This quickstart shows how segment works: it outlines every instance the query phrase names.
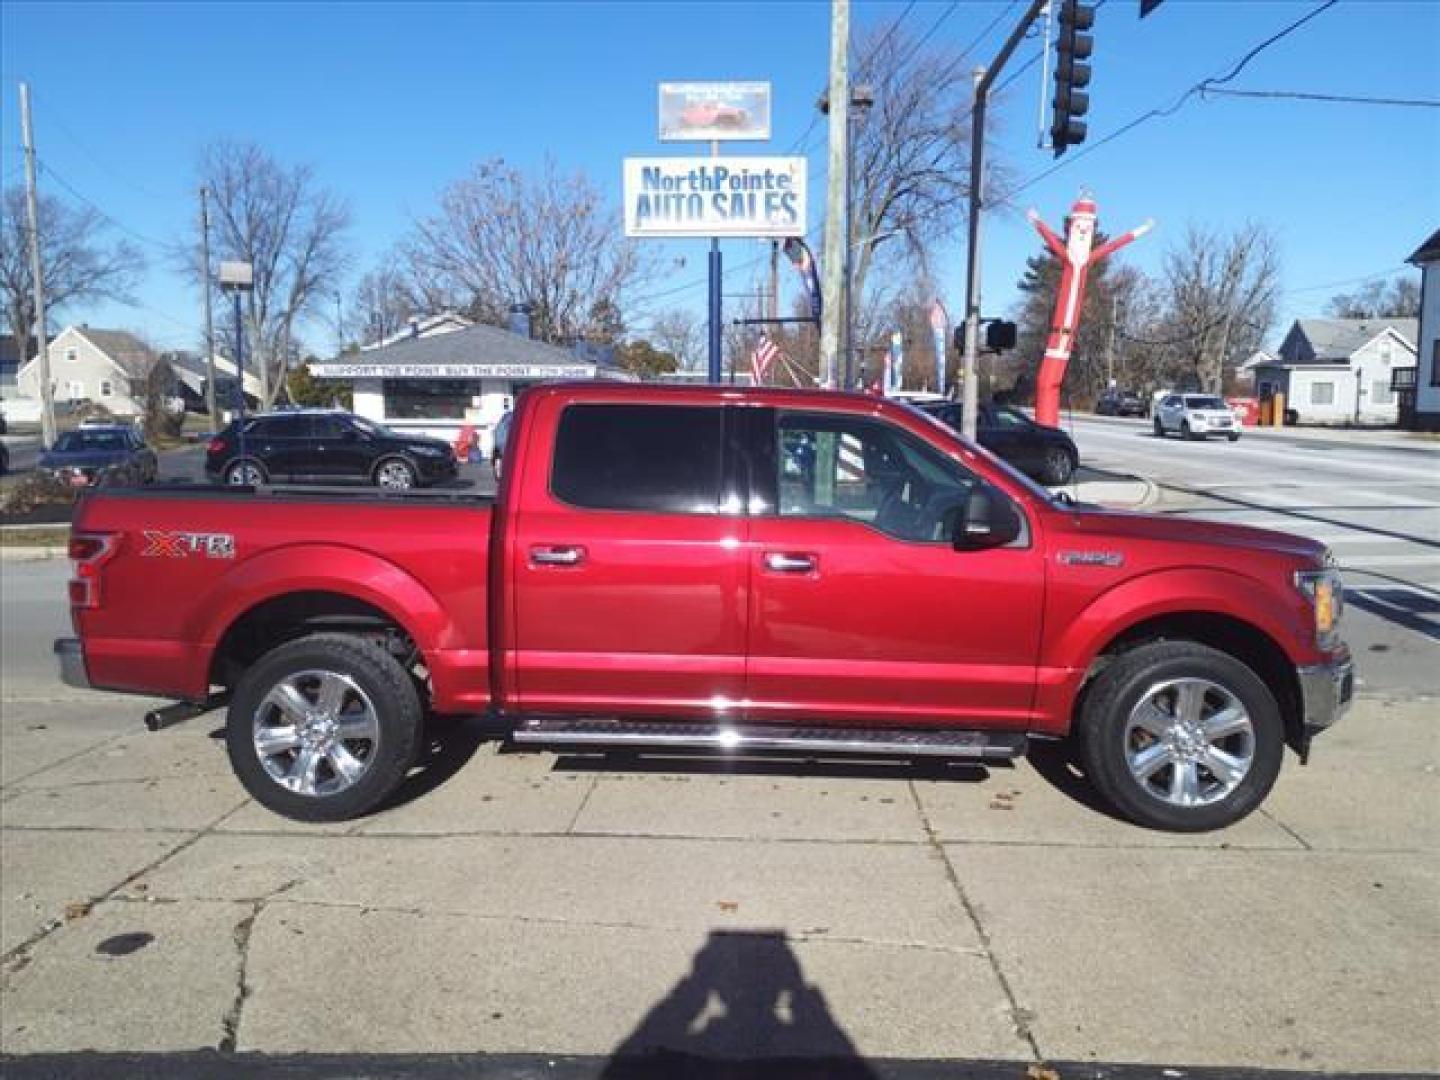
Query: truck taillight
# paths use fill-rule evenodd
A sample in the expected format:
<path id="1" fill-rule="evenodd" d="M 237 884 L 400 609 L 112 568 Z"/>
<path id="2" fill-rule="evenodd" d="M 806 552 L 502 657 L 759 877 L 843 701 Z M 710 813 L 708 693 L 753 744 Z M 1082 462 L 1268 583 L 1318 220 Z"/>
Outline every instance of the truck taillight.
<path id="1" fill-rule="evenodd" d="M 68 554 L 74 565 L 74 575 L 68 585 L 70 604 L 76 608 L 99 608 L 101 600 L 101 568 L 118 550 L 118 536 L 107 533 L 73 533 L 68 546 Z"/>
<path id="2" fill-rule="evenodd" d="M 210 439 L 207 446 L 207 454 L 212 455 L 216 455 L 222 453 L 225 448 L 225 443 L 223 438 L 216 436 Z"/>

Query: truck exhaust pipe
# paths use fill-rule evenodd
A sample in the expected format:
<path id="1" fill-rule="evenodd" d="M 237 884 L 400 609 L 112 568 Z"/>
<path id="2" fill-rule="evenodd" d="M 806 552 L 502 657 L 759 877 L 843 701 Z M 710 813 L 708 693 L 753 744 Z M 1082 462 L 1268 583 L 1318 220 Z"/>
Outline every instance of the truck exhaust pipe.
<path id="1" fill-rule="evenodd" d="M 200 703 L 188 702 L 180 702 L 144 713 L 144 725 L 148 731 L 154 732 L 214 710 L 227 702 L 229 695 L 216 695 Z"/>

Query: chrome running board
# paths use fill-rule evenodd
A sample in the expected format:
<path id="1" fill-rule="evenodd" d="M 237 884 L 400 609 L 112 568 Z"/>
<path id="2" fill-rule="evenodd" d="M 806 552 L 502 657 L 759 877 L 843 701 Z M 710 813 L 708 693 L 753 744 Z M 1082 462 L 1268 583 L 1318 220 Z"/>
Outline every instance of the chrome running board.
<path id="1" fill-rule="evenodd" d="M 625 720 L 590 718 L 531 717 L 520 720 L 512 734 L 513 742 L 525 745 L 577 746 L 649 749 L 705 749 L 732 752 L 777 752 L 919 757 L 946 757 L 988 760 L 1012 760 L 1025 752 L 1027 740 L 1022 733 L 943 729 L 870 729 L 843 727 L 755 726 L 749 725 L 723 726 L 690 722 Z"/>

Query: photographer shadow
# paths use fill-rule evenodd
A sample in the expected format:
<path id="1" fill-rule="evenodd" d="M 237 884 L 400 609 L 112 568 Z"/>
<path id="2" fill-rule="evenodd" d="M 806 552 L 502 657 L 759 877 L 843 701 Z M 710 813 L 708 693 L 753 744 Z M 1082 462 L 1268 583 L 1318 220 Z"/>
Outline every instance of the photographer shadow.
<path id="1" fill-rule="evenodd" d="M 616 1050 L 600 1075 L 607 1080 L 656 1080 L 677 1077 L 717 1080 L 734 1077 L 838 1078 L 842 1080 L 871 1080 L 876 1077 L 833 1017 L 819 988 L 805 982 L 798 960 L 781 930 L 713 931 L 693 961 L 692 968 L 648 1014 Z"/>

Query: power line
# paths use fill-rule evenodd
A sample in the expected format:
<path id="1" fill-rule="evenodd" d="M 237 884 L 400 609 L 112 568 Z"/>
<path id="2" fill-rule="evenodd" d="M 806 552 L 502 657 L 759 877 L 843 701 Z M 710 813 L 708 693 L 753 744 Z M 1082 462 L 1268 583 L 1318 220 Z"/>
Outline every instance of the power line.
<path id="1" fill-rule="evenodd" d="M 41 171 L 72 195 L 89 206 L 105 220 L 117 228 L 144 243 L 160 250 L 167 254 L 172 254 L 176 248 L 173 244 L 153 238 L 130 227 L 117 219 L 75 188 L 51 167 L 41 161 L 37 163 Z"/>
<path id="2" fill-rule="evenodd" d="M 1213 87 L 1201 90 L 1202 99 L 1211 95 L 1263 99 L 1286 99 L 1338 103 L 1391 106 L 1440 108 L 1440 100 L 1428 99 L 1410 99 L 1341 95 L 1294 91 L 1271 91 L 1218 89 Z"/>
<path id="3" fill-rule="evenodd" d="M 1284 291 L 1283 295 L 1292 295 L 1318 291 L 1366 282 L 1386 277 L 1406 271 L 1405 263 L 1384 270 L 1362 276 L 1321 284 L 1301 287 Z"/>
<path id="4" fill-rule="evenodd" d="M 80 139 L 49 104 L 43 96 L 33 95 L 44 109 L 43 119 L 53 124 L 103 172 L 111 178 L 154 200 L 170 202 L 174 201 L 175 195 L 163 195 L 137 183 L 113 169 L 97 156 L 84 141 Z"/>
<path id="5" fill-rule="evenodd" d="M 1256 56 L 1337 4 L 1340 0 L 1325 0 L 1308 13 L 1252 48 L 1223 75 L 1205 79 L 1187 88 L 1168 106 L 1155 108 L 1137 117 L 1108 135 L 1027 179 L 1009 192 L 1010 197 L 1016 195 L 1151 120 L 1170 116 L 1177 112 L 1193 97 L 1212 87 L 1229 81 L 1236 77 Z"/>

